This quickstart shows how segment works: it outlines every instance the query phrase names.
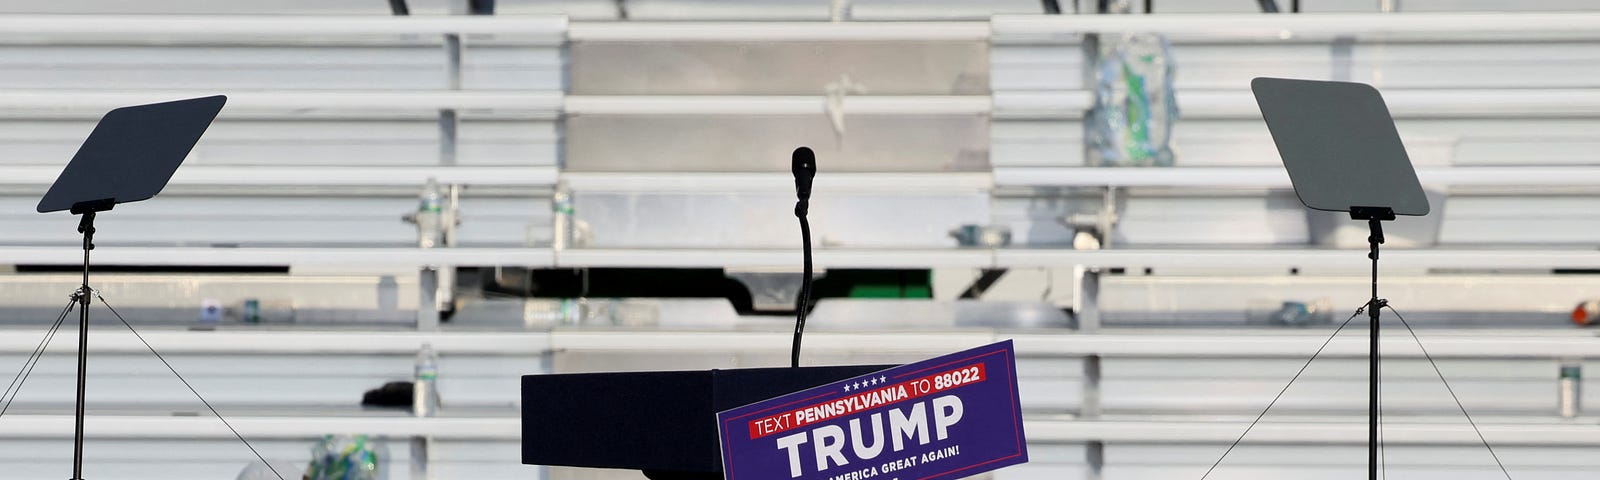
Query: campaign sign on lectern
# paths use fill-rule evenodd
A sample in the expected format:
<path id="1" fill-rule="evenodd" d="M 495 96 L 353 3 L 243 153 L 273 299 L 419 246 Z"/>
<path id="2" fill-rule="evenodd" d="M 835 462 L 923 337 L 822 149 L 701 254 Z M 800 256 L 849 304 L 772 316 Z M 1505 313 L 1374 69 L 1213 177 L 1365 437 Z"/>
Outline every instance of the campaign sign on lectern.
<path id="1" fill-rule="evenodd" d="M 961 478 L 1027 461 L 1012 342 L 1006 341 L 844 380 L 718 413 L 724 473 L 726 480 L 769 480 L 778 479 L 831 480 L 897 479 L 904 480 Z"/>

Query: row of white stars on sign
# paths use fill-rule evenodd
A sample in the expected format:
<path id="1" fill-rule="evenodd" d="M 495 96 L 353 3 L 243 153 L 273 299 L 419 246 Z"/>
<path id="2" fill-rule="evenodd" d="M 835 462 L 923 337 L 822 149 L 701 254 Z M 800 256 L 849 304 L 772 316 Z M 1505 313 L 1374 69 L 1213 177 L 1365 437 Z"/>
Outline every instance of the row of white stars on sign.
<path id="1" fill-rule="evenodd" d="M 863 387 L 868 387 L 883 383 L 887 383 L 887 379 L 884 375 L 879 377 L 845 384 L 843 388 L 844 391 L 860 390 Z"/>

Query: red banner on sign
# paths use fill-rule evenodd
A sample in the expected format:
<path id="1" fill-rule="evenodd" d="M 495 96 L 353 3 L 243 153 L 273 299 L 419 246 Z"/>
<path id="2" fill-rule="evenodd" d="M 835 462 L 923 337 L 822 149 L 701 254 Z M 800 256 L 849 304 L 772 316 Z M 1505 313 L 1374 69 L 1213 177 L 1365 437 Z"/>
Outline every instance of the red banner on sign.
<path id="1" fill-rule="evenodd" d="M 748 424 L 751 439 L 759 438 L 861 411 L 938 393 L 944 390 L 981 382 L 987 378 L 983 362 L 883 386 L 875 386 L 889 382 L 885 377 L 881 383 L 877 378 L 869 379 L 860 388 L 871 388 L 866 391 L 830 401 L 810 405 L 752 421 Z"/>

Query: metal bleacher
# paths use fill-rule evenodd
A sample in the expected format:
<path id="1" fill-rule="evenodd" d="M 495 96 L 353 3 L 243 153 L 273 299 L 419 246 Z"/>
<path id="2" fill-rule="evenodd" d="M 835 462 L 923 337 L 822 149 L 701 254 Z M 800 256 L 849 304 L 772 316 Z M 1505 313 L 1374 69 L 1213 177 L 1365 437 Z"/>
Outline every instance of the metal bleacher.
<path id="1" fill-rule="evenodd" d="M 1600 427 L 1589 414 L 1565 419 L 1555 413 L 1557 365 L 1600 367 L 1600 338 L 1564 320 L 1573 306 L 1600 293 L 1600 237 L 1594 133 L 1600 125 L 1600 13 L 1434 13 L 1494 2 L 1408 0 L 1408 14 L 1372 14 L 1370 1 L 1306 2 L 1316 15 L 1256 15 L 1253 2 L 1166 2 L 1183 15 L 1034 15 L 1038 2 L 853 1 L 852 21 L 829 22 L 829 1 L 502 1 L 498 16 L 451 15 L 455 2 L 415 2 L 413 17 L 389 17 L 382 2 L 290 2 L 272 8 L 164 0 L 135 13 L 116 1 L 78 0 L 34 8 L 0 7 L 0 368 L 20 364 L 76 282 L 64 269 L 81 260 L 70 218 L 33 213 L 33 205 L 101 113 L 115 106 L 221 92 L 231 102 L 161 197 L 102 215 L 94 264 L 136 270 L 96 274 L 97 287 L 269 458 L 303 466 L 317 437 L 360 432 L 384 438 L 386 478 L 637 478 L 637 474 L 520 466 L 517 376 L 530 373 L 781 365 L 790 341 L 783 317 L 737 316 L 729 306 L 662 308 L 651 325 L 593 327 L 538 320 L 538 303 L 489 298 L 440 329 L 417 328 L 432 292 L 419 270 L 432 267 L 793 269 L 799 264 L 786 151 L 804 143 L 820 152 L 815 220 L 818 267 L 932 270 L 935 299 L 884 301 L 907 313 L 987 301 L 1072 310 L 1072 326 L 970 326 L 850 314 L 869 300 L 824 301 L 807 342 L 806 363 L 903 362 L 1008 338 L 1017 342 L 1031 463 L 994 473 L 995 479 L 1197 479 L 1333 329 L 1245 323 L 1252 302 L 1327 298 L 1336 321 L 1365 301 L 1365 252 L 1320 236 L 1292 195 L 1246 85 L 1262 75 L 1366 81 L 1382 88 L 1425 184 L 1442 195 L 1434 218 L 1400 228 L 1384 259 L 1384 293 L 1403 311 L 1515 479 L 1586 478 L 1599 468 Z M 91 341 L 87 465 L 90 478 L 231 478 L 253 459 L 130 334 L 99 317 Z M 1349 332 L 1336 340 L 1212 478 L 1348 478 L 1364 467 L 1364 340 Z M 1152 31 L 1168 34 L 1179 66 L 1176 168 L 1085 167 L 1086 36 Z M 1409 336 L 1398 330 L 1384 335 L 1388 471 L 1410 478 L 1440 479 L 1498 474 Z M 0 426 L 0 477 L 58 476 L 69 461 L 73 344 L 57 340 Z M 425 342 L 440 352 L 440 417 L 358 408 L 362 391 L 410 377 L 414 355 Z M 428 178 L 463 187 L 456 246 L 417 249 L 415 228 L 402 222 Z M 302 315 L 296 321 L 187 330 L 202 299 L 281 299 Z M 574 191 L 577 215 L 595 235 L 584 245 L 554 249 L 551 196 L 560 183 Z M 1063 216 L 1116 215 L 1111 249 L 1075 250 Z M 945 234 L 959 224 L 1007 225 L 1015 242 L 1004 248 L 958 247 Z M 983 269 L 1009 271 L 990 293 L 972 301 L 956 295 Z M 1526 8 L 1593 9 L 1574 0 Z M 1584 403 L 1600 401 L 1592 379 Z"/>

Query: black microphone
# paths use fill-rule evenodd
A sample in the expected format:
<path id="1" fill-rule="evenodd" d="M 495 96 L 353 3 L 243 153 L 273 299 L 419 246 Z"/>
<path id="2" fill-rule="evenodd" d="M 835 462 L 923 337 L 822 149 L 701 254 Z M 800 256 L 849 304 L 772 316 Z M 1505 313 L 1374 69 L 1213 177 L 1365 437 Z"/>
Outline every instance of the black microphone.
<path id="1" fill-rule="evenodd" d="M 808 209 L 808 202 L 811 195 L 812 182 L 816 172 L 815 156 L 813 151 L 807 147 L 798 147 L 792 155 L 791 169 L 794 177 L 798 202 L 796 206 L 795 214 L 799 217 L 804 217 Z"/>
<path id="2" fill-rule="evenodd" d="M 796 307 L 797 315 L 791 351 L 791 367 L 798 367 L 802 339 L 809 302 L 811 277 L 813 272 L 809 224 L 807 218 L 808 204 L 811 193 L 812 181 L 816 171 L 815 156 L 812 150 L 806 147 L 798 147 L 792 154 L 792 172 L 794 176 L 798 202 L 795 207 L 795 214 L 799 221 L 802 239 L 803 275 L 801 289 Z"/>

